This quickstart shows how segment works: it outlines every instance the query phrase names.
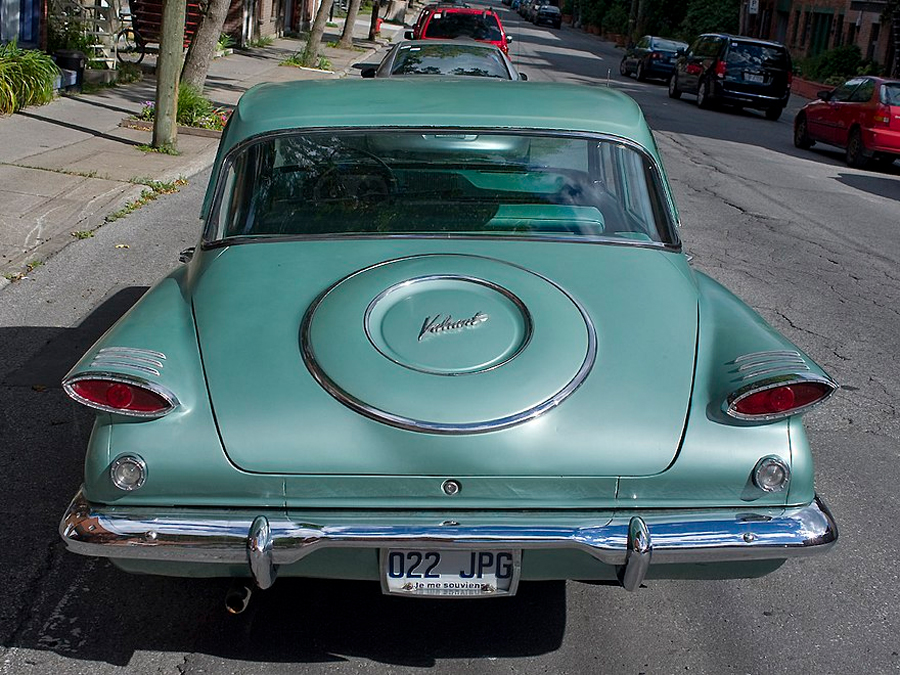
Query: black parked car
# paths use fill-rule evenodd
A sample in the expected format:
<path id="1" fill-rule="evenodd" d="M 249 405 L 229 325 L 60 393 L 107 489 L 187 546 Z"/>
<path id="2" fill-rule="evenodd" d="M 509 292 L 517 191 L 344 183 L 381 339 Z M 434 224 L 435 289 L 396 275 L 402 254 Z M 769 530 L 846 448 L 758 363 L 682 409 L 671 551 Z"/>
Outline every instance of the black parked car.
<path id="1" fill-rule="evenodd" d="M 686 51 L 689 46 L 685 43 L 653 36 L 644 36 L 634 45 L 627 49 L 620 64 L 620 73 L 624 76 L 634 74 L 639 81 L 643 81 L 648 78 L 662 78 L 667 79 L 672 74 L 677 56 L 679 51 Z"/>
<path id="2" fill-rule="evenodd" d="M 792 65 L 788 50 L 781 43 L 725 34 L 703 34 L 687 50 L 678 57 L 674 71 L 669 80 L 669 96 L 677 99 L 684 93 L 696 94 L 698 107 L 709 108 L 719 102 L 737 106 L 764 110 L 767 120 L 778 120 L 789 99 L 792 76 Z"/>
<path id="3" fill-rule="evenodd" d="M 561 12 L 559 8 L 550 4 L 544 4 L 536 8 L 532 17 L 532 22 L 536 25 L 546 24 L 551 26 L 555 29 L 561 28 Z"/>

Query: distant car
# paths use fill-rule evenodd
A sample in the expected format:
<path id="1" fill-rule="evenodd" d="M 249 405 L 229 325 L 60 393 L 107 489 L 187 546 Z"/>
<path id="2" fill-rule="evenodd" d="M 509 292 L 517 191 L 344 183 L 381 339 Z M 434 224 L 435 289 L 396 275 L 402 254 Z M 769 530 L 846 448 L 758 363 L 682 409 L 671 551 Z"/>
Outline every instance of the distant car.
<path id="1" fill-rule="evenodd" d="M 524 0 L 520 6 L 518 11 L 521 16 L 531 22 L 538 8 L 546 4 L 550 4 L 550 0 Z"/>
<path id="2" fill-rule="evenodd" d="M 798 112 L 794 121 L 794 145 L 799 148 L 809 148 L 817 142 L 821 142 L 846 149 L 846 163 L 852 167 L 865 168 L 870 161 L 887 166 L 900 157 L 900 80 L 892 80 L 875 77 L 856 77 L 829 91 L 819 92 L 819 99 L 809 103 Z"/>
<path id="3" fill-rule="evenodd" d="M 381 77 L 428 76 L 469 76 L 490 77 L 509 80 L 527 80 L 527 76 L 518 72 L 509 59 L 499 48 L 494 45 L 460 39 L 447 41 L 425 40 L 402 41 L 394 45 L 377 67 L 364 68 L 361 72 L 363 78 Z"/>
<path id="4" fill-rule="evenodd" d="M 545 4 L 536 8 L 531 21 L 536 25 L 548 24 L 557 30 L 561 27 L 561 12 L 559 8 L 550 4 Z"/>
<path id="5" fill-rule="evenodd" d="M 787 48 L 781 43 L 740 36 L 717 34 L 703 34 L 677 59 L 674 71 L 669 79 L 669 96 L 678 99 L 683 93 L 696 94 L 698 107 L 709 108 L 719 103 L 763 110 L 766 118 L 775 121 L 780 117 L 789 100 L 792 77 L 792 62 Z"/>
<path id="6" fill-rule="evenodd" d="M 405 33 L 406 39 L 418 40 L 439 39 L 444 40 L 462 37 L 493 44 L 508 54 L 509 45 L 512 41 L 512 37 L 507 35 L 497 13 L 491 9 L 463 6 L 452 6 L 442 4 L 422 11 L 414 29 Z"/>
<path id="7" fill-rule="evenodd" d="M 689 49 L 686 43 L 664 38 L 652 36 L 644 36 L 635 44 L 627 49 L 620 64 L 620 74 L 624 76 L 634 74 L 639 82 L 651 78 L 659 78 L 668 79 L 674 70 L 676 59 L 679 53 Z"/>
<path id="8" fill-rule="evenodd" d="M 654 138 L 636 102 L 614 88 L 465 78 L 392 78 L 264 83 L 243 94 L 222 136 L 202 209 L 203 229 L 191 261 L 159 282 L 87 351 L 62 382 L 68 396 L 97 412 L 79 490 L 61 520 L 60 534 L 71 551 L 110 559 L 125 571 L 187 577 L 230 577 L 268 589 L 280 577 L 370 581 L 391 596 L 485 598 L 510 596 L 531 580 L 594 580 L 636 590 L 649 579 L 748 579 L 772 572 L 790 558 L 828 551 L 838 538 L 835 521 L 815 491 L 812 453 L 801 416 L 828 398 L 838 386 L 815 362 L 715 280 L 692 267 L 682 247 L 674 198 Z M 78 584 L 116 584 L 115 596 L 147 597 L 159 586 L 107 575 L 88 581 L 84 569 Z M 711 592 L 736 597 L 762 592 L 776 604 L 804 567 L 769 588 L 714 586 Z M 312 622 L 318 609 L 298 599 L 296 610 Z"/>

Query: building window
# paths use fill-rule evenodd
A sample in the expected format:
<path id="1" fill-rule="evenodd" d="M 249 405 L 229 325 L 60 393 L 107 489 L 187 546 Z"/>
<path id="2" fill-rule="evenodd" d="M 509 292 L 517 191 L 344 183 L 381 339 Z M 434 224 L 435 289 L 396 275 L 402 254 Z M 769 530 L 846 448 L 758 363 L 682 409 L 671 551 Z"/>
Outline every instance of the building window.
<path id="1" fill-rule="evenodd" d="M 792 29 L 791 44 L 796 46 L 797 42 L 799 29 L 801 22 L 801 13 L 799 9 L 794 12 L 794 20 Z"/>
<path id="2" fill-rule="evenodd" d="M 834 47 L 840 47 L 843 43 L 844 17 L 842 14 L 838 16 L 836 22 L 834 36 Z"/>

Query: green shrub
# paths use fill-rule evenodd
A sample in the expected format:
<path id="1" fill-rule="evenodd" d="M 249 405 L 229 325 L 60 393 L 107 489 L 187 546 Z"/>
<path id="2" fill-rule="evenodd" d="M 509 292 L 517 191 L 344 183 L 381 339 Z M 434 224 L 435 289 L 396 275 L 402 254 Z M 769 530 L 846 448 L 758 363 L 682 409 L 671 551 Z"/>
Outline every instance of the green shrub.
<path id="1" fill-rule="evenodd" d="M 179 86 L 178 102 L 176 118 L 178 125 L 215 130 L 222 130 L 227 122 L 230 113 L 220 108 L 216 108 L 210 100 L 194 87 L 184 83 Z M 137 117 L 142 120 L 152 121 L 155 117 L 155 101 L 144 101 L 143 106 Z"/>
<path id="2" fill-rule="evenodd" d="M 36 50 L 22 50 L 13 42 L 0 46 L 0 114 L 10 114 L 29 105 L 42 105 L 50 102 L 53 97 L 55 79 L 60 71 L 48 55 Z"/>

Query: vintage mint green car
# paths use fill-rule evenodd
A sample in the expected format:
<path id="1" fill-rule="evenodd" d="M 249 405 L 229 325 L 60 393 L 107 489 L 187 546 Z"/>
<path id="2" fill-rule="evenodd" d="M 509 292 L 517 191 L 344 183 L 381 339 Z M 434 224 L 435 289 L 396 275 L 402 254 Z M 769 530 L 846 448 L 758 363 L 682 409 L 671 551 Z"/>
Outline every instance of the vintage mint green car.
<path id="1" fill-rule="evenodd" d="M 72 399 L 99 410 L 87 453 L 84 483 L 61 522 L 61 535 L 72 552 L 104 557 L 131 573 L 245 578 L 266 589 L 279 575 L 379 581 L 385 593 L 413 596 L 505 596 L 529 579 L 618 580 L 631 591 L 650 578 L 740 578 L 767 574 L 792 557 L 829 550 L 838 537 L 834 520 L 813 488 L 813 461 L 800 416 L 838 388 L 812 360 L 718 283 L 691 268 L 679 242 L 677 210 L 652 136 L 636 103 L 612 89 L 509 81 L 375 79 L 261 85 L 243 96 L 224 134 L 202 211 L 203 236 L 190 262 L 161 281 L 84 356 L 63 381 Z"/>

